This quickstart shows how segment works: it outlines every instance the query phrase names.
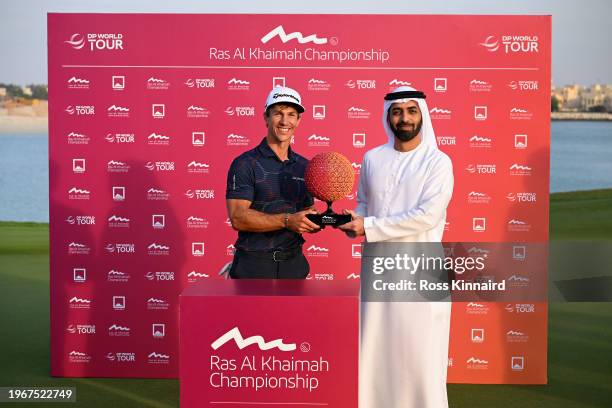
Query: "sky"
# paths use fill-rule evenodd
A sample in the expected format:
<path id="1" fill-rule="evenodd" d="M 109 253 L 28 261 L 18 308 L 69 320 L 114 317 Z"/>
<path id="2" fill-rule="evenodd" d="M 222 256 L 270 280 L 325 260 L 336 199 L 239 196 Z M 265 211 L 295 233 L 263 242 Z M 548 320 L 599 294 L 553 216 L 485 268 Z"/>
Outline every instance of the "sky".
<path id="1" fill-rule="evenodd" d="M 97 12 L 130 13 L 209 13 L 342 14 L 523 14 L 552 15 L 552 77 L 554 86 L 576 83 L 588 86 L 595 83 L 612 84 L 612 25 L 609 20 L 612 13 L 612 0 L 436 0 L 431 2 L 410 0 L 386 2 L 358 0 L 343 1 L 313 0 L 295 2 L 239 0 L 210 1 L 202 0 L 181 1 L 155 0 L 108 0 L 104 1 L 62 0 L 2 0 L 0 4 L 0 82 L 24 85 L 34 83 L 47 83 L 46 26 L 46 12 L 93 13 Z"/>

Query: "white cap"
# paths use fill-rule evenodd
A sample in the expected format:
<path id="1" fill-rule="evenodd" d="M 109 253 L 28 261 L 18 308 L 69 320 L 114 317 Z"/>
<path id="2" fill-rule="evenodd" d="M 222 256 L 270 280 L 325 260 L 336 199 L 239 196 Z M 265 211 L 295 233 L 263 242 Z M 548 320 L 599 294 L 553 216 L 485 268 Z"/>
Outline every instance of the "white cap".
<path id="1" fill-rule="evenodd" d="M 298 112 L 301 113 L 305 111 L 304 107 L 301 104 L 301 97 L 299 93 L 293 89 L 287 87 L 277 86 L 270 92 L 267 98 L 265 106 L 265 111 L 271 106 L 278 103 L 285 103 L 289 104 L 294 105 Z"/>

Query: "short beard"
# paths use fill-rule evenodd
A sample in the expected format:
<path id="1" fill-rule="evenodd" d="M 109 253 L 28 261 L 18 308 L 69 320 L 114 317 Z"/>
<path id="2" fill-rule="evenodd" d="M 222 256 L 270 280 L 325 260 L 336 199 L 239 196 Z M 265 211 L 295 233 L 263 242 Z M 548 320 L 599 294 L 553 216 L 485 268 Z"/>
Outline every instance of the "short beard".
<path id="1" fill-rule="evenodd" d="M 390 125 L 390 127 L 395 137 L 399 139 L 400 141 L 405 142 L 411 141 L 413 139 L 420 133 L 422 126 L 423 120 L 421 119 L 413 131 L 408 131 L 400 130 Z"/>

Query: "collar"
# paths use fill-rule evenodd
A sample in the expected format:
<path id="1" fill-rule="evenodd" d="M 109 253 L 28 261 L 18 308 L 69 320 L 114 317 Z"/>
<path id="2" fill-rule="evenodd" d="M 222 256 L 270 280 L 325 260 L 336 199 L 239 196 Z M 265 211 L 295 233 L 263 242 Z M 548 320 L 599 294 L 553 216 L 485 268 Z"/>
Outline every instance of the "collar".
<path id="1" fill-rule="evenodd" d="M 267 142 L 266 136 L 264 137 L 260 143 L 257 148 L 258 152 L 265 157 L 273 158 L 279 161 L 281 161 L 276 154 L 270 147 Z M 289 145 L 288 152 L 288 161 L 292 163 L 296 161 L 295 153 L 294 153 Z"/>

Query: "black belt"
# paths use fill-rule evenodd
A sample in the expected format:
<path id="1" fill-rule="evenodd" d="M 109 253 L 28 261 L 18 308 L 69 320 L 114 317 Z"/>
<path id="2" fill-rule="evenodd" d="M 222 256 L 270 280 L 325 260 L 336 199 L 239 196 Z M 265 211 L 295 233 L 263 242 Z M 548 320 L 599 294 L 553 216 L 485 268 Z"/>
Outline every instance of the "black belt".
<path id="1" fill-rule="evenodd" d="M 302 252 L 302 246 L 289 250 L 260 251 L 246 251 L 239 249 L 235 252 L 240 255 L 250 256 L 255 257 L 261 259 L 271 260 L 277 262 L 285 261 L 289 260 L 293 258 Z"/>

